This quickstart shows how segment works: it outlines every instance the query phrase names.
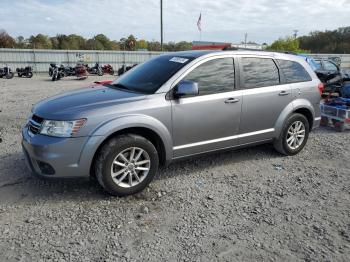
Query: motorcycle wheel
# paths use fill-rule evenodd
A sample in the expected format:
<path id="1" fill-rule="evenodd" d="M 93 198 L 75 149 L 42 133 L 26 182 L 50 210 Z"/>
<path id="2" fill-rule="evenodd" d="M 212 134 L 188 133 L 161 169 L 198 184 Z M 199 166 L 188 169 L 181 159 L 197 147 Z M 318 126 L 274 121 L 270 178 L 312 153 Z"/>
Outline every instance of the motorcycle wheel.
<path id="1" fill-rule="evenodd" d="M 27 78 L 31 78 L 33 75 L 33 73 L 32 72 L 28 72 L 26 76 Z"/>
<path id="2" fill-rule="evenodd" d="M 115 73 L 113 69 L 110 71 L 110 75 L 114 75 L 114 73 Z"/>
<path id="3" fill-rule="evenodd" d="M 103 71 L 101 70 L 97 70 L 98 77 L 99 76 L 103 76 Z"/>
<path id="4" fill-rule="evenodd" d="M 8 72 L 10 73 L 6 75 L 7 80 L 8 79 L 12 79 L 14 77 L 14 73 L 12 72 Z"/>
<path id="5" fill-rule="evenodd" d="M 52 81 L 56 81 L 57 79 L 57 72 L 53 72 L 52 75 Z"/>

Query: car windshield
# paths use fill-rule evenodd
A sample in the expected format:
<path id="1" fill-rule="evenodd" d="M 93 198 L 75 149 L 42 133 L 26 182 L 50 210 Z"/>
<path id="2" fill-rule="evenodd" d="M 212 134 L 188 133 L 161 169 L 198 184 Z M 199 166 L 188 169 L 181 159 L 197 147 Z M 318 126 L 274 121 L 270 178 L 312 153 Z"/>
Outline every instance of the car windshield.
<path id="1" fill-rule="evenodd" d="M 306 62 L 310 65 L 314 72 L 315 71 L 320 69 L 320 64 L 317 63 L 314 58 L 308 56 L 300 55 L 301 57 L 305 59 Z"/>
<path id="2" fill-rule="evenodd" d="M 165 82 L 188 63 L 193 60 L 193 57 L 176 56 L 176 53 L 171 55 L 162 55 L 138 65 L 130 71 L 110 84 L 111 87 L 123 89 L 134 92 L 148 94 L 152 94 L 156 92 Z"/>

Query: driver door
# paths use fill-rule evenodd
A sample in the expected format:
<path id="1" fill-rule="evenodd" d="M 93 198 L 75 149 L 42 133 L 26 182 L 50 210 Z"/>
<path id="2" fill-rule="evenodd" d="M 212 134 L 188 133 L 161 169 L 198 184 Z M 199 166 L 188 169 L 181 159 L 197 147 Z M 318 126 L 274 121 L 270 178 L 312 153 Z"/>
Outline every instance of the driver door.
<path id="1" fill-rule="evenodd" d="M 241 91 L 235 89 L 235 78 L 234 61 L 232 57 L 223 57 L 202 61 L 189 71 L 182 80 L 192 81 L 198 83 L 199 94 L 195 96 L 177 98 L 172 100 L 172 124 L 173 128 L 174 158 L 231 147 L 237 145 L 241 108 Z"/>

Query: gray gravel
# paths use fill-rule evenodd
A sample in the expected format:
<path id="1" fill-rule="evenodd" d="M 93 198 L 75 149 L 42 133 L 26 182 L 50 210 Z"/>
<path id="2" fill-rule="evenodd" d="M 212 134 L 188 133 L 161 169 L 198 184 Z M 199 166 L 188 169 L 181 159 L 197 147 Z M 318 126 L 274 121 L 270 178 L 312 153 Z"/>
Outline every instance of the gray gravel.
<path id="1" fill-rule="evenodd" d="M 26 169 L 20 146 L 20 128 L 24 123 L 32 105 L 39 100 L 54 94 L 88 85 L 97 78 L 90 77 L 84 81 L 64 79 L 58 82 L 51 82 L 47 76 L 36 76 L 31 79 L 0 80 L 0 247 L 1 261 L 253 261 L 349 261 L 350 253 L 350 171 L 350 132 L 337 133 L 331 128 L 321 128 L 312 133 L 305 149 L 298 156 L 282 157 L 269 145 L 216 154 L 176 163 L 160 170 L 158 178 L 143 192 L 131 197 L 115 198 L 108 196 L 94 181 L 82 180 L 46 181 L 31 177 Z"/>

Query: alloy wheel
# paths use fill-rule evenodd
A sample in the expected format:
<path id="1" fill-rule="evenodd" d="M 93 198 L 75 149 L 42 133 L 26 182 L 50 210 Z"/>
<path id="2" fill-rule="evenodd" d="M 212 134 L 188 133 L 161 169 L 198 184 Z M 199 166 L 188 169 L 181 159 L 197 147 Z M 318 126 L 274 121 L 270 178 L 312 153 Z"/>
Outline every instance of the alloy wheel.
<path id="1" fill-rule="evenodd" d="M 150 170 L 151 162 L 149 155 L 146 151 L 141 148 L 137 147 L 131 147 L 121 151 L 113 161 L 111 168 L 111 175 L 113 180 L 117 185 L 121 187 L 128 188 L 133 187 L 141 183 L 147 176 Z"/>
<path id="2" fill-rule="evenodd" d="M 293 150 L 295 150 L 299 148 L 302 145 L 305 138 L 305 136 L 306 132 L 304 123 L 300 121 L 294 121 L 296 122 L 292 123 L 288 130 L 287 135 L 286 141 L 289 148 Z"/>

